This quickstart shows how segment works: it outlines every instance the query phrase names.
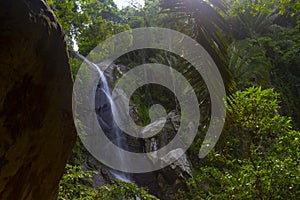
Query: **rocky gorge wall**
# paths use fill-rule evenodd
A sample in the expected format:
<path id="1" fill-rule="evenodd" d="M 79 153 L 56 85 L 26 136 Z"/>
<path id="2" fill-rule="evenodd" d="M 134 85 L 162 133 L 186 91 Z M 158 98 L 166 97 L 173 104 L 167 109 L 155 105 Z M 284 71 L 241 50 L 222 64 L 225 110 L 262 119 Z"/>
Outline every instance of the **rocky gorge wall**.
<path id="1" fill-rule="evenodd" d="M 43 0 L 2 0 L 0 4 L 0 109 L 0 199 L 41 199 L 45 200 L 57 198 L 59 180 L 63 174 L 64 168 L 76 138 L 72 115 L 72 79 L 64 35 L 54 15 Z"/>

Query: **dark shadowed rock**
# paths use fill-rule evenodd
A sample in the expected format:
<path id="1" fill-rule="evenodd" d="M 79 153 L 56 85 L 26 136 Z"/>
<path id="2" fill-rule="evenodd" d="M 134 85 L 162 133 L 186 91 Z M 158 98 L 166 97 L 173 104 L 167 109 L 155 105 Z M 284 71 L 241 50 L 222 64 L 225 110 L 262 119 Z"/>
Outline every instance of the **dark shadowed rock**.
<path id="1" fill-rule="evenodd" d="M 0 4 L 0 109 L 0 199 L 18 200 L 27 199 L 56 199 L 59 181 L 76 138 L 71 109 L 72 81 L 63 33 L 53 14 L 42 0 L 2 0 Z"/>

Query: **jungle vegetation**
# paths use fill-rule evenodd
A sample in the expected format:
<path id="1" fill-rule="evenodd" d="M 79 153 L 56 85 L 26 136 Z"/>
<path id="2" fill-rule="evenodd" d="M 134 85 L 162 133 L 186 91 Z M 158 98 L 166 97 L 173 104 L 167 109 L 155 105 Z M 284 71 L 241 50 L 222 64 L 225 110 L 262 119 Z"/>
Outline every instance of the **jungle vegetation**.
<path id="1" fill-rule="evenodd" d="M 81 63 L 71 52 L 77 52 L 85 56 L 98 44 L 116 33 L 140 27 L 162 27 L 177 30 L 191 37 L 201 44 L 214 60 L 223 78 L 227 94 L 227 114 L 225 127 L 215 148 L 203 160 L 197 157 L 206 130 L 205 126 L 200 127 L 193 144 L 187 152 L 188 158 L 192 161 L 193 177 L 188 181 L 189 189 L 178 191 L 177 199 L 300 199 L 300 191 L 300 80 L 300 2 L 295 0 L 157 0 L 146 0 L 143 7 L 132 1 L 132 5 L 119 10 L 112 0 L 48 0 L 65 32 L 70 55 L 70 60 L 74 77 Z M 81 170 L 80 158 L 82 146 L 78 143 L 72 152 L 75 159 L 66 166 L 66 172 L 60 183 L 59 199 L 117 199 L 121 197 L 128 199 L 157 199 L 153 195 L 147 194 L 147 188 L 139 188 L 133 183 L 126 183 L 119 181 L 94 189 L 89 185 L 91 174 L 97 172 Z M 116 62 L 132 68 L 142 63 L 157 62 L 171 66 L 183 74 L 189 81 L 196 92 L 201 110 L 201 124 L 207 124 L 209 120 L 210 106 L 210 97 L 202 78 L 189 63 L 172 53 L 155 50 L 142 50 L 129 53 L 119 58 Z M 143 120 L 141 124 L 149 124 L 148 107 L 157 101 L 167 102 L 166 99 L 175 97 L 159 95 L 164 91 L 156 87 L 143 87 L 131 99 L 138 109 L 138 114 Z M 171 108 L 175 105 L 166 103 Z"/>

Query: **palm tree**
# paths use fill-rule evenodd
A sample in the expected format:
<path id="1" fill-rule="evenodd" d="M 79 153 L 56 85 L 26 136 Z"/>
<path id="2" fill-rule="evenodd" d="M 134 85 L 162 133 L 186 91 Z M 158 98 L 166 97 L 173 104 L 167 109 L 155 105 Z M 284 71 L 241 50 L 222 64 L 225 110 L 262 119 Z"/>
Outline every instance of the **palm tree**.
<path id="1" fill-rule="evenodd" d="M 175 28 L 180 27 L 181 31 L 188 34 L 204 47 L 206 51 L 210 54 L 217 66 L 221 74 L 224 81 L 227 92 L 233 91 L 235 84 L 232 78 L 231 73 L 227 65 L 228 60 L 227 49 L 229 46 L 229 40 L 230 38 L 228 26 L 226 24 L 224 17 L 226 14 L 226 4 L 222 1 L 217 1 L 213 0 L 209 1 L 203 0 L 161 0 L 160 6 L 163 8 L 163 12 L 166 12 L 171 17 L 170 21 L 174 21 L 174 17 L 181 24 Z M 193 80 L 196 81 L 201 82 L 201 78 L 198 74 L 198 76 L 191 72 L 189 76 L 193 76 Z"/>
<path id="2" fill-rule="evenodd" d="M 255 40 L 246 39 L 241 41 L 236 41 L 232 43 L 229 49 L 229 53 L 230 57 L 228 66 L 232 73 L 232 75 L 239 89 L 245 89 L 245 87 L 252 85 L 259 85 L 264 86 L 269 83 L 269 76 L 271 68 L 271 62 L 267 59 L 263 50 L 260 46 L 254 44 Z"/>
<path id="3" fill-rule="evenodd" d="M 237 13 L 236 16 L 232 16 L 228 18 L 227 19 L 230 25 L 232 34 L 235 39 L 240 40 L 247 38 L 256 38 L 260 36 L 261 35 L 274 34 L 281 30 L 282 28 L 278 25 L 274 23 L 275 21 L 278 17 L 278 12 L 275 11 L 269 14 L 261 13 L 252 13 L 246 10 L 245 12 L 241 13 Z"/>

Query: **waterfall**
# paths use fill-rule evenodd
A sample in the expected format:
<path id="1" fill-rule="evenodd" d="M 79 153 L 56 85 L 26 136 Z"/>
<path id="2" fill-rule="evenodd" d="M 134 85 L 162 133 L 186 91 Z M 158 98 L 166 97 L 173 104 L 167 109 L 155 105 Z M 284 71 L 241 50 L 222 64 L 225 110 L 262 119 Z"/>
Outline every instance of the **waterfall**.
<path id="1" fill-rule="evenodd" d="M 113 115 L 113 111 L 114 103 L 112 99 L 111 92 L 107 79 L 103 71 L 101 71 L 98 65 L 90 61 L 80 54 L 76 53 L 76 57 L 84 62 L 91 67 L 93 67 L 99 74 L 100 79 L 96 89 L 95 100 L 95 108 L 97 116 L 98 121 L 102 129 L 110 140 L 112 142 L 119 147 L 123 149 L 128 150 L 127 141 L 125 135 L 119 128 L 114 120 Z M 132 182 L 132 181 L 128 174 L 112 169 L 109 169 L 110 173 L 116 178 L 121 180 L 125 182 Z M 120 164 L 124 163 L 123 158 L 120 154 L 119 156 Z"/>

